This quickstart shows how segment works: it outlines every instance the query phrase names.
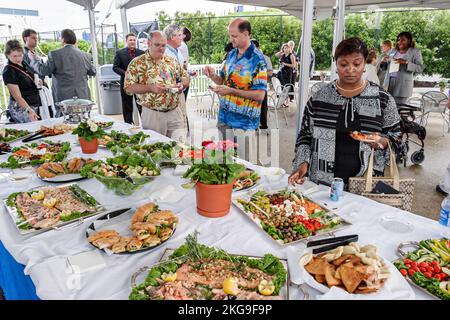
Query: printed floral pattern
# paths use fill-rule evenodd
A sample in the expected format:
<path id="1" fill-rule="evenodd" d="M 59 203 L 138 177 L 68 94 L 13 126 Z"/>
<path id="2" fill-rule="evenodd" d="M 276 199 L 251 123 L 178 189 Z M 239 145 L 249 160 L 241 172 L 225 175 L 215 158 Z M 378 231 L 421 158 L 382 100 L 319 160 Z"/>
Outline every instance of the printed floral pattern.
<path id="1" fill-rule="evenodd" d="M 189 76 L 187 72 L 181 67 L 179 63 L 172 58 L 165 55 L 158 64 L 150 55 L 148 51 L 146 53 L 132 60 L 128 67 L 125 78 L 124 88 L 126 92 L 126 88 L 133 84 L 162 84 L 171 87 L 175 86 L 178 78 L 178 81 Z M 148 93 L 140 94 L 136 94 L 137 99 L 137 103 L 145 107 L 158 111 L 168 111 L 176 108 L 179 104 L 179 93 L 173 93 L 168 90 L 167 92 L 160 94 Z"/>

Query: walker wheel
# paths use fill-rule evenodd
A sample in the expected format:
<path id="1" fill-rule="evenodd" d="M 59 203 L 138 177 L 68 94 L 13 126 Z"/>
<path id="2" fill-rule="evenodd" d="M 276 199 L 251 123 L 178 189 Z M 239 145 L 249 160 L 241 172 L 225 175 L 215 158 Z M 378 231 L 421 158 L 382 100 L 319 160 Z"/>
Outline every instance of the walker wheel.
<path id="1" fill-rule="evenodd" d="M 424 161 L 425 157 L 424 153 L 421 149 L 421 151 L 415 151 L 411 156 L 411 160 L 413 164 L 420 164 Z"/>

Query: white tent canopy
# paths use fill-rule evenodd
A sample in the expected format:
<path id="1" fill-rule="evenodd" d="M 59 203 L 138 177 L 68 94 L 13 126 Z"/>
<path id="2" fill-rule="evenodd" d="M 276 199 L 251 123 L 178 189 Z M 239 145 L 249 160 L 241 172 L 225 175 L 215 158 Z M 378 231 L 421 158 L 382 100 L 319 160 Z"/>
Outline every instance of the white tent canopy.
<path id="1" fill-rule="evenodd" d="M 450 0 L 342 0 L 236 0 L 220 0 L 216 2 L 222 2 L 265 7 L 272 8 L 276 8 L 284 11 L 299 18 L 303 21 L 301 48 L 302 47 L 301 55 L 300 78 L 298 94 L 298 104 L 297 133 L 300 129 L 301 119 L 308 95 L 309 77 L 309 72 L 304 72 L 301 70 L 309 70 L 312 27 L 313 18 L 320 19 L 331 16 L 334 11 L 337 18 L 335 24 L 334 40 L 333 43 L 334 47 L 342 40 L 344 32 L 344 17 L 346 11 L 366 11 L 370 12 L 378 9 L 389 8 L 431 8 L 450 9 Z M 124 34 L 128 32 L 128 24 L 126 21 L 126 10 L 146 3 L 157 2 L 162 0 L 116 0 L 116 8 L 121 9 Z"/>

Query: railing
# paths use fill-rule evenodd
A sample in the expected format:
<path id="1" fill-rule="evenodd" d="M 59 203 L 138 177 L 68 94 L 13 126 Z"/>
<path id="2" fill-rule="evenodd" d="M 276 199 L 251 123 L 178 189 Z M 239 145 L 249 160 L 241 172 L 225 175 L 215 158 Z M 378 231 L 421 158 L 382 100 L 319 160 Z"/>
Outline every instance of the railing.
<path id="1" fill-rule="evenodd" d="M 208 86 L 210 84 L 210 80 L 204 75 L 204 67 L 207 65 L 191 65 L 189 69 L 191 71 L 195 71 L 198 75 L 195 77 L 191 77 L 191 80 L 189 94 L 190 97 L 197 97 L 209 95 Z M 9 92 L 1 78 L 0 80 L 1 84 L 0 89 L 0 96 L 1 94 L 0 104 L 1 110 L 5 110 L 7 108 L 9 101 Z M 96 77 L 91 77 L 88 82 L 91 93 L 91 100 L 96 102 L 95 85 Z M 215 68 L 217 75 L 220 68 L 220 64 L 214 64 L 209 66 L 211 66 Z M 51 89 L 51 78 L 47 78 L 47 83 Z"/>

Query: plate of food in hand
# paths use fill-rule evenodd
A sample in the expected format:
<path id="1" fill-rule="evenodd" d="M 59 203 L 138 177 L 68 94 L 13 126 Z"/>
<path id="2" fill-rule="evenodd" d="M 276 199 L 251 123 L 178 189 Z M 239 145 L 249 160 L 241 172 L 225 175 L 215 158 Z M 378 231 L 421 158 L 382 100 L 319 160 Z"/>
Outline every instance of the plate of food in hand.
<path id="1" fill-rule="evenodd" d="M 364 133 L 357 131 L 352 131 L 350 134 L 350 136 L 354 139 L 359 141 L 368 143 L 375 142 L 380 138 L 380 135 L 377 133 Z"/>

